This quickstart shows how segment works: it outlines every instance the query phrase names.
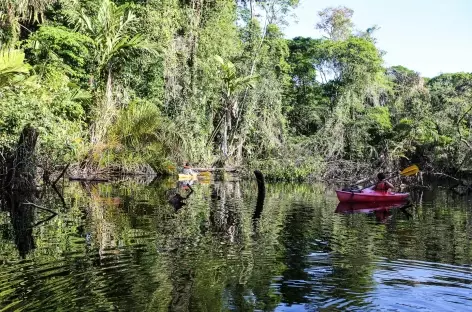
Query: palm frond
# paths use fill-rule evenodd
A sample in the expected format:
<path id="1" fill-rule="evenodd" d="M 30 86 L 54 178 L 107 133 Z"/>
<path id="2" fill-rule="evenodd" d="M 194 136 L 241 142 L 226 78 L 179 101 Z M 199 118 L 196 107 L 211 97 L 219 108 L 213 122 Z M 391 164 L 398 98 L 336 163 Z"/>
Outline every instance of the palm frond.
<path id="1" fill-rule="evenodd" d="M 96 48 L 96 54 L 95 58 L 98 63 L 99 69 L 102 70 L 106 67 L 123 51 L 130 49 L 142 49 L 153 53 L 156 52 L 155 46 L 147 42 L 143 36 L 139 34 L 135 34 L 135 24 L 137 21 L 137 16 L 130 10 L 128 4 L 118 6 L 113 2 L 109 0 L 102 0 L 100 8 L 95 16 L 87 16 L 84 12 L 78 22 L 79 28 L 88 34 L 94 41 Z"/>
<path id="2" fill-rule="evenodd" d="M 20 74 L 28 74 L 30 69 L 30 65 L 24 63 L 25 55 L 23 51 L 14 49 L 4 49 L 0 51 L 0 87 L 1 87 L 17 79 Z"/>

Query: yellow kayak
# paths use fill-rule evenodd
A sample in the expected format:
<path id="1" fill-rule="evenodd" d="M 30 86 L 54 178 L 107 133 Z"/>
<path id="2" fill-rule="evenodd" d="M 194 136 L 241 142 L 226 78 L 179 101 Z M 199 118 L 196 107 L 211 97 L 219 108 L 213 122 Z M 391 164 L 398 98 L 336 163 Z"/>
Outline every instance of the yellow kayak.
<path id="1" fill-rule="evenodd" d="M 179 176 L 179 181 L 186 180 L 196 180 L 198 179 L 198 175 L 196 174 L 192 175 L 182 174 L 177 175 Z"/>
<path id="2" fill-rule="evenodd" d="M 178 174 L 179 178 L 179 181 L 192 180 L 197 180 L 198 178 L 205 179 L 210 179 L 211 175 L 209 172 L 199 172 L 201 173 L 196 173 L 192 175 L 186 174 Z"/>

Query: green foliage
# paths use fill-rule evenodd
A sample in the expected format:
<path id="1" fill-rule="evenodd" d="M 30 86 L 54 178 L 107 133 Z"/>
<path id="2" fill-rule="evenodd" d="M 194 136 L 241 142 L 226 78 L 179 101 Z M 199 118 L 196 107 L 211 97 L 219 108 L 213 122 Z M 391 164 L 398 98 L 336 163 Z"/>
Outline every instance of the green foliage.
<path id="1" fill-rule="evenodd" d="M 62 26 L 56 26 L 42 25 L 37 31 L 32 34 L 26 42 L 24 46 L 31 55 L 29 59 L 31 64 L 35 66 L 35 72 L 47 74 L 47 71 L 55 68 L 64 72 L 70 77 L 76 81 L 81 82 L 84 88 L 86 88 L 92 71 L 90 61 L 93 42 L 89 37 Z"/>
<path id="2" fill-rule="evenodd" d="M 41 22 L 43 19 L 44 12 L 53 4 L 58 0 L 4 0 L 0 2 L 0 43 L 5 42 L 3 43 L 14 44 L 19 39 L 22 27 L 28 29 L 28 26 Z"/>
<path id="3" fill-rule="evenodd" d="M 286 103 L 285 109 L 289 120 L 295 134 L 310 135 L 316 132 L 323 124 L 328 113 L 329 99 L 324 93 L 322 86 L 317 80 L 316 59 L 314 50 L 321 40 L 314 40 L 316 39 L 298 37 L 288 42 L 290 53 L 288 59 L 291 69 L 291 84 L 285 99 Z"/>
<path id="4" fill-rule="evenodd" d="M 314 52 L 317 57 L 317 67 L 326 83 L 329 78 L 342 85 L 360 85 L 365 86 L 373 81 L 382 70 L 382 60 L 379 52 L 373 43 L 363 38 L 358 38 L 352 37 L 343 41 L 335 41 L 327 40 L 321 41 L 315 48 Z"/>
<path id="5" fill-rule="evenodd" d="M 352 10 L 344 8 L 329 8 L 319 13 L 323 18 L 317 27 L 328 32 L 328 40 L 319 40 L 307 38 L 295 38 L 289 42 L 290 52 L 289 62 L 292 68 L 292 82 L 286 98 L 287 115 L 294 134 L 314 137 L 305 148 L 323 157 L 327 162 L 349 160 L 364 162 L 393 169 L 403 159 L 429 166 L 436 166 L 447 170 L 467 165 L 470 146 L 471 83 L 470 74 L 464 73 L 440 75 L 426 82 L 418 73 L 402 66 L 395 66 L 385 70 L 382 66 L 382 52 L 378 50 L 371 35 L 361 34 L 355 37 L 352 33 Z"/>
<path id="6" fill-rule="evenodd" d="M 286 159 L 282 162 L 277 158 L 251 162 L 250 167 L 258 169 L 265 173 L 265 178 L 270 181 L 295 181 L 299 182 L 307 180 L 319 180 L 321 177 L 326 166 L 322 159 L 309 156 L 307 157 L 301 157 L 290 159 Z"/>
<path id="7" fill-rule="evenodd" d="M 335 41 L 348 39 L 347 38 L 351 35 L 354 25 L 351 19 L 353 15 L 354 11 L 349 8 L 340 6 L 335 8 L 331 7 L 325 9 L 319 12 L 318 14 L 321 19 L 319 23 L 316 24 L 316 28 L 326 33 L 327 38 Z"/>
<path id="8" fill-rule="evenodd" d="M 468 168 L 472 148 L 472 90 L 472 75 L 467 73 L 445 74 L 427 80 L 404 66 L 383 67 L 383 51 L 378 50 L 373 34 L 378 27 L 372 26 L 364 32 L 354 32 L 353 11 L 345 7 L 328 8 L 320 12 L 317 27 L 327 35 L 321 39 L 305 38 L 285 39 L 282 30 L 298 0 L 262 1 L 215 0 L 198 6 L 194 1 L 161 0 L 137 1 L 89 0 L 84 1 L 8 1 L 0 5 L 1 40 L 0 65 L 0 101 L 5 105 L 0 120 L 2 149 L 11 149 L 22 127 L 29 122 L 41 129 L 45 151 L 60 163 L 75 160 L 86 170 L 117 169 L 165 172 L 168 165 L 187 161 L 204 166 L 256 166 L 272 172 L 275 179 L 292 179 L 349 174 L 347 169 L 336 170 L 334 164 L 362 164 L 351 168 L 366 168 L 365 163 L 389 169 L 397 166 L 404 159 L 455 170 Z M 20 31 L 20 25 L 29 26 L 30 32 Z M 14 42 L 26 52 L 11 48 Z"/>
<path id="9" fill-rule="evenodd" d="M 247 30 L 256 41 L 261 40 L 261 44 L 257 46 L 247 43 L 245 57 L 255 54 L 256 58 L 249 62 L 248 67 L 254 70 L 262 78 L 252 92 L 247 92 L 245 110 L 241 117 L 241 136 L 238 143 L 247 159 L 272 158 L 282 146 L 286 130 L 286 118 L 283 114 L 283 98 L 290 81 L 289 66 L 286 60 L 289 53 L 287 43 L 277 25 L 270 24 L 261 35 L 257 24 L 249 24 Z"/>
<path id="10" fill-rule="evenodd" d="M 148 102 L 142 101 L 132 101 L 128 107 L 122 110 L 111 130 L 108 141 L 109 143 L 104 160 L 108 162 L 106 165 L 121 166 L 128 169 L 132 167 L 150 165 L 155 172 L 162 173 L 167 172 L 167 167 L 170 163 L 166 159 L 166 155 L 173 153 L 178 153 L 183 151 L 182 141 L 176 129 L 173 129 L 171 123 L 162 116 L 156 106 Z"/>
<path id="11" fill-rule="evenodd" d="M 24 78 L 24 74 L 29 74 L 30 65 L 24 63 L 25 57 L 24 53 L 20 50 L 6 49 L 0 49 L 0 88 L 6 86 L 18 83 Z"/>
<path id="12" fill-rule="evenodd" d="M 223 80 L 225 89 L 225 96 L 230 97 L 239 89 L 246 87 L 254 88 L 256 80 L 259 76 L 253 76 L 253 75 L 242 77 L 238 77 L 237 74 L 235 65 L 229 61 L 225 61 L 218 55 L 216 55 L 215 58 L 221 69 L 222 73 L 221 79 Z"/>
<path id="13" fill-rule="evenodd" d="M 9 151 L 14 147 L 24 126 L 29 124 L 38 129 L 40 134 L 38 152 L 39 163 L 54 160 L 56 165 L 60 165 L 65 162 L 78 161 L 77 151 L 83 145 L 83 123 L 84 113 L 79 98 L 75 97 L 79 91 L 74 87 L 70 87 L 66 76 L 59 74 L 53 79 L 49 78 L 40 82 L 34 79 L 30 79 L 16 86 L 1 88 L 2 95 L 0 102 L 2 109 L 0 113 L 0 150 Z"/>

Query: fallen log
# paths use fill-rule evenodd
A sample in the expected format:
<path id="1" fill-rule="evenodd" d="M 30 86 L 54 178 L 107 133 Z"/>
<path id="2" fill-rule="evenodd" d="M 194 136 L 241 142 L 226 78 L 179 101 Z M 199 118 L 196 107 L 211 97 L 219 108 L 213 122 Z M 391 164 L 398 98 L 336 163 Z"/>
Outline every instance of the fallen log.
<path id="1" fill-rule="evenodd" d="M 87 178 L 89 177 L 69 177 L 69 181 L 74 181 L 91 182 L 109 182 L 109 179 L 99 178 L 93 177 Z"/>
<path id="2" fill-rule="evenodd" d="M 193 168 L 191 169 L 197 172 L 210 172 L 223 171 L 232 173 L 239 172 L 240 169 L 236 168 Z"/>

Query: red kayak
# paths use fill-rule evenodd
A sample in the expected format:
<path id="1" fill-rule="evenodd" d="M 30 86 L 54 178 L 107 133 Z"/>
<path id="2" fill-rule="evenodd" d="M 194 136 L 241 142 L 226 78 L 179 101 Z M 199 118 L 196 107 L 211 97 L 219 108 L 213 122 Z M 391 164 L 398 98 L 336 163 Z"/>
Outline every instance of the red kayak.
<path id="1" fill-rule="evenodd" d="M 392 215 L 391 211 L 392 209 L 405 208 L 409 206 L 407 201 L 403 201 L 401 202 L 377 202 L 379 203 L 371 202 L 366 202 L 362 203 L 360 202 L 354 203 L 340 202 L 337 207 L 335 212 L 342 214 L 361 213 L 368 214 L 373 213 L 377 221 L 381 223 L 385 223 L 389 220 Z M 404 211 L 407 215 L 409 214 Z"/>
<path id="2" fill-rule="evenodd" d="M 340 190 L 336 191 L 338 198 L 340 202 L 390 202 L 403 201 L 407 199 L 410 193 L 397 193 L 393 192 L 377 191 L 370 189 L 365 189 L 361 191 L 342 191 Z"/>
<path id="3" fill-rule="evenodd" d="M 377 203 L 373 202 L 360 202 L 356 203 L 340 202 L 337 207 L 335 211 L 337 213 L 345 214 L 352 213 L 369 213 L 374 212 L 380 210 L 387 210 L 399 208 L 406 206 L 409 203 L 406 201 L 402 201 L 398 202 L 381 202 Z"/>

